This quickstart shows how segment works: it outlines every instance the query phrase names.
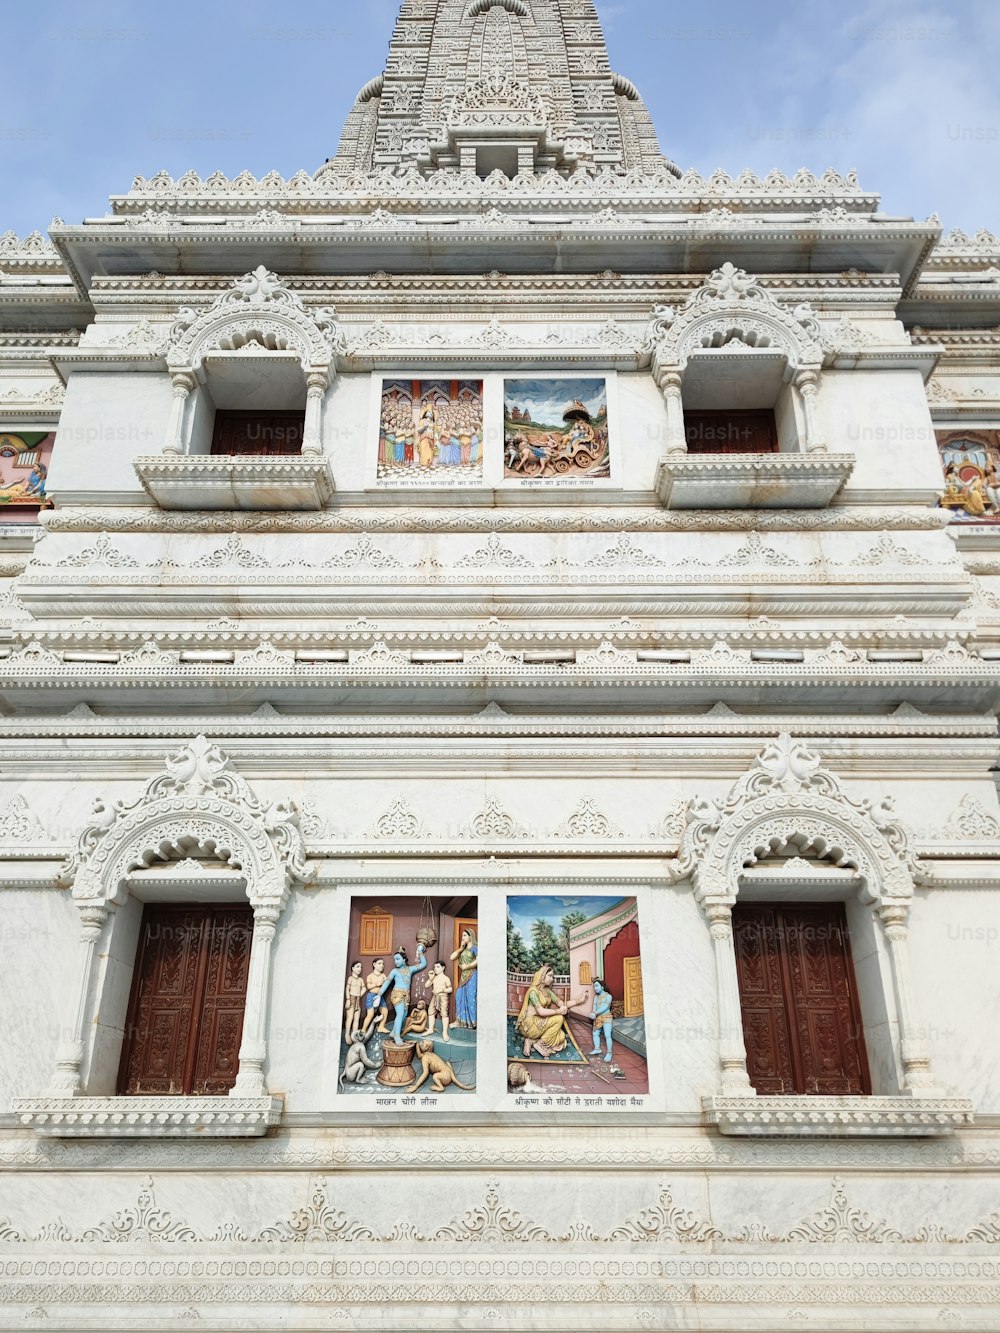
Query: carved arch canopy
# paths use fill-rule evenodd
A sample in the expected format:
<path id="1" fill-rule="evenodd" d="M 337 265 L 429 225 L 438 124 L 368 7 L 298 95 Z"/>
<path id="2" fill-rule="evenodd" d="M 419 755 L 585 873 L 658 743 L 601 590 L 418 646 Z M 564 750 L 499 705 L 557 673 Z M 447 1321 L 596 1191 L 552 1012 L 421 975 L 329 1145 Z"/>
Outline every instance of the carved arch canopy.
<path id="1" fill-rule="evenodd" d="M 238 279 L 205 310 L 182 309 L 172 327 L 167 343 L 167 362 L 172 374 L 196 371 L 209 353 L 221 351 L 246 351 L 250 353 L 291 352 L 296 355 L 305 374 L 329 373 L 335 353 L 345 351 L 346 341 L 332 308 L 307 309 L 298 294 L 292 291 L 275 275 L 262 266 Z"/>
<path id="2" fill-rule="evenodd" d="M 248 898 L 254 907 L 269 906 L 282 909 L 292 884 L 309 880 L 297 806 L 292 801 L 261 803 L 217 747 L 201 736 L 166 759 L 165 772 L 148 783 L 141 797 L 133 803 L 96 801 L 92 819 L 79 838 L 77 848 L 62 870 L 62 879 L 73 886 L 73 897 L 79 906 L 107 906 L 124 900 L 129 873 L 157 862 L 182 857 L 212 857 L 241 872 L 246 882 Z"/>
<path id="3" fill-rule="evenodd" d="M 645 350 L 652 355 L 658 366 L 684 372 L 692 353 L 715 349 L 771 349 L 781 352 L 787 360 L 789 377 L 800 370 L 820 371 L 823 357 L 820 326 L 811 308 L 805 302 L 791 311 L 778 303 L 756 278 L 728 263 L 713 272 L 679 310 L 664 306 L 655 308 L 647 334 Z"/>
<path id="4" fill-rule="evenodd" d="M 894 904 L 907 910 L 921 869 L 912 849 L 909 830 L 896 818 L 890 799 L 878 804 L 850 799 L 835 776 L 821 767 L 819 757 L 784 732 L 758 755 L 748 773 L 736 783 L 725 803 L 696 798 L 688 807 L 687 822 L 672 879 L 690 878 L 700 903 L 734 903 L 738 897 L 742 872 L 769 855 L 791 852 L 857 871 L 862 898 L 883 912 Z"/>

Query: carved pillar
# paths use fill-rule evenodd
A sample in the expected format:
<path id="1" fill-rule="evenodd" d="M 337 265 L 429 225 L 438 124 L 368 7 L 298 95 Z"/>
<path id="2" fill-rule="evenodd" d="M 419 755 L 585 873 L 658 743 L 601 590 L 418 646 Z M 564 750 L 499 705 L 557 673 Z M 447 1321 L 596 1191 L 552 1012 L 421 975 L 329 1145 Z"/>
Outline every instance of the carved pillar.
<path id="1" fill-rule="evenodd" d="M 77 987 L 72 1010 L 58 1046 L 55 1070 L 48 1094 L 55 1097 L 70 1097 L 78 1095 L 82 1090 L 81 1082 L 88 1000 L 93 973 L 96 948 L 109 914 L 105 903 L 80 904 L 81 930 L 79 939 Z"/>
<path id="2" fill-rule="evenodd" d="M 186 442 L 184 429 L 186 404 L 195 387 L 195 380 L 193 375 L 187 372 L 173 372 L 173 399 L 166 441 L 163 452 L 170 454 L 184 454 L 186 450 Z"/>
<path id="3" fill-rule="evenodd" d="M 821 436 L 818 418 L 818 374 L 810 370 L 802 370 L 796 375 L 794 383 L 802 404 L 804 420 L 805 448 L 806 453 L 827 453 L 827 447 Z"/>
<path id="4" fill-rule="evenodd" d="M 266 1097 L 267 1093 L 264 1077 L 264 1067 L 267 1052 L 266 1037 L 269 1010 L 272 963 L 272 947 L 282 907 L 275 902 L 256 906 L 254 910 L 254 923 L 239 1071 L 235 1085 L 230 1094 L 234 1097 Z"/>
<path id="5" fill-rule="evenodd" d="M 929 1054 L 917 1016 L 911 981 L 908 942 L 908 919 L 909 907 L 907 903 L 888 902 L 882 905 L 880 913 L 888 942 L 897 1006 L 900 1040 L 900 1049 L 904 1072 L 904 1089 L 925 1096 L 934 1091 Z"/>
<path id="6" fill-rule="evenodd" d="M 329 384 L 329 375 L 324 371 L 311 371 L 307 377 L 307 394 L 302 451 L 302 455 L 318 455 L 322 453 L 322 406 L 324 397 Z"/>
<path id="7" fill-rule="evenodd" d="M 756 1096 L 748 1076 L 732 919 L 732 907 L 729 903 L 712 902 L 704 904 L 715 951 L 719 1015 L 719 1052 L 722 1094 L 730 1096 Z"/>
<path id="8" fill-rule="evenodd" d="M 658 376 L 658 383 L 665 400 L 667 412 L 667 455 L 686 454 L 688 450 L 684 419 L 682 392 L 682 375 L 676 371 L 665 371 Z"/>

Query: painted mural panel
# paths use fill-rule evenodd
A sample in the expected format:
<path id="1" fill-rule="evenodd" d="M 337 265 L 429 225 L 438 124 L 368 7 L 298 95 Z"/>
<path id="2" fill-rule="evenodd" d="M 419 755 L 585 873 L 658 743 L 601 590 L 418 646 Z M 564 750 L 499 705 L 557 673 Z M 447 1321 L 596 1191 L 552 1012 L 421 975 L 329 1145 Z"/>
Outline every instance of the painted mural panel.
<path id="1" fill-rule="evenodd" d="M 507 941 L 507 1045 L 508 1085 L 511 1091 L 609 1097 L 649 1093 L 637 902 L 634 897 L 533 895 L 508 898 Z"/>
<path id="2" fill-rule="evenodd" d="M 50 503 L 46 496 L 46 484 L 55 435 L 48 432 L 0 432 L 0 523 L 25 523 L 34 521 L 40 509 L 48 507 Z"/>
<path id="3" fill-rule="evenodd" d="M 954 521 L 968 523 L 1000 523 L 1000 430 L 937 432 L 938 446 L 941 454 L 945 486 L 938 505 L 949 510 Z"/>
<path id="4" fill-rule="evenodd" d="M 607 479 L 612 475 L 608 423 L 608 384 L 604 377 L 585 378 L 507 379 L 504 384 L 504 480 L 537 480 L 560 478 L 570 481 Z"/>
<path id="5" fill-rule="evenodd" d="M 483 384 L 481 380 L 400 380 L 383 380 L 377 474 L 378 482 L 395 485 L 465 485 L 483 482 Z"/>
<path id="6" fill-rule="evenodd" d="M 478 914 L 476 898 L 355 897 L 351 908 L 347 962 L 343 993 L 344 1017 L 339 1066 L 339 1088 L 342 1093 L 376 1095 L 414 1105 L 428 1097 L 474 1092 L 476 1081 L 476 1034 L 478 1022 Z"/>

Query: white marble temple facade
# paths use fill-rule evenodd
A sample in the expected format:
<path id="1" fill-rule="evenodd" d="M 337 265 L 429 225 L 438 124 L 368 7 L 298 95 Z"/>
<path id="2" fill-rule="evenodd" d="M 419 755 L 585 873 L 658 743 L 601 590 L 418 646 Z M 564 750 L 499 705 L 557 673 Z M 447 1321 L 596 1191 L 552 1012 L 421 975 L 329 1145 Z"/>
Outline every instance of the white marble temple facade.
<path id="1" fill-rule="evenodd" d="M 1000 531 L 995 515 L 950 524 L 937 434 L 960 431 L 986 449 L 1000 426 L 1000 241 L 888 216 L 852 175 L 698 176 L 663 157 L 638 90 L 612 70 L 592 0 L 404 0 L 384 73 L 361 90 L 337 154 L 313 176 L 138 178 L 100 217 L 28 238 L 0 235 L 0 438 L 56 434 L 44 508 L 0 513 L 0 1330 L 458 1329 L 886 1333 L 1000 1329 L 1000 802 L 997 797 Z M 583 1098 L 508 1090 L 507 899 L 525 894 L 636 899 L 649 1092 Z M 348 1094 L 340 1081 L 344 983 L 354 899 L 477 899 L 481 949 L 475 1092 L 416 1104 Z M 734 902 L 845 902 L 873 1096 L 755 1098 L 746 1077 L 730 921 Z M 232 1098 L 120 1098 L 116 1092 L 143 902 L 246 902 L 257 914 L 239 1079 Z M 506 380 L 606 380 L 609 475 L 504 476 Z M 401 479 L 377 477 L 382 384 L 402 379 L 483 382 L 482 470 Z M 303 456 L 216 460 L 210 449 L 215 411 L 243 406 L 305 412 Z M 754 462 L 687 451 L 683 412 L 773 408 L 780 449 Z"/>

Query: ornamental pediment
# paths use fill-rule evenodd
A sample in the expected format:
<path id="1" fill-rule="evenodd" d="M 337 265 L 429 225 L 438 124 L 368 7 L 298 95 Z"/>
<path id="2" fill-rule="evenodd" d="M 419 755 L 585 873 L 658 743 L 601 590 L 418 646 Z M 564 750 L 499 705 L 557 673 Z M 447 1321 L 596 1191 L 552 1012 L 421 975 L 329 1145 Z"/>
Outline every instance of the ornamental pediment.
<path id="1" fill-rule="evenodd" d="M 449 129 L 480 128 L 484 126 L 541 129 L 548 123 L 548 112 L 543 98 L 524 83 L 501 71 L 493 71 L 488 75 L 471 83 L 453 100 L 448 117 Z"/>

